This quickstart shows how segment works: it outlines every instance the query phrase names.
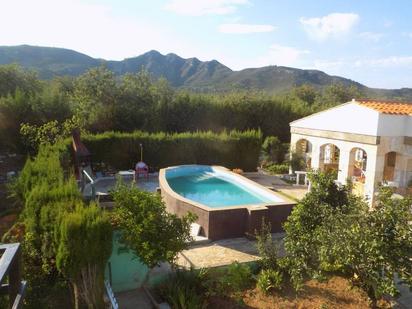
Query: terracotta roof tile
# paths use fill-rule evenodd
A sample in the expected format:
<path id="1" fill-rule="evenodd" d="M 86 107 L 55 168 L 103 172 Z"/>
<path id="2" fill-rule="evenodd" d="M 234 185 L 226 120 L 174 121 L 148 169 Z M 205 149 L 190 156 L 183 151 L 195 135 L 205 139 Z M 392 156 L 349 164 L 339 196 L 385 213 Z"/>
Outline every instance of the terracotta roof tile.
<path id="1" fill-rule="evenodd" d="M 359 105 L 364 106 L 385 114 L 402 115 L 411 115 L 412 117 L 412 102 L 409 103 L 405 102 L 388 101 L 378 100 L 371 100 L 363 99 L 361 100 L 356 100 L 356 101 Z"/>

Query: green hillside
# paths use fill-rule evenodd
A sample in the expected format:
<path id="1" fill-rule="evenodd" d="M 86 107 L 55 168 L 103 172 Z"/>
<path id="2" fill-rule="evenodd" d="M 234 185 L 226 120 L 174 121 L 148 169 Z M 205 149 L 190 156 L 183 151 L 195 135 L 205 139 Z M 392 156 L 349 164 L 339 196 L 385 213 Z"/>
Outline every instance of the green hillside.
<path id="1" fill-rule="evenodd" d="M 38 72 L 40 78 L 47 79 L 62 75 L 77 76 L 93 67 L 104 65 L 117 75 L 136 72 L 145 67 L 154 77 L 165 77 L 172 86 L 202 92 L 226 91 L 235 89 L 252 90 L 262 90 L 269 93 L 277 93 L 288 90 L 296 86 L 307 84 L 321 90 L 325 86 L 338 83 L 348 86 L 354 86 L 367 96 L 378 98 L 412 100 L 412 88 L 394 89 L 381 89 L 369 88 L 357 82 L 338 76 L 332 76 L 317 70 L 307 70 L 278 66 L 269 66 L 258 68 L 251 68 L 238 71 L 234 71 L 215 60 L 203 62 L 196 58 L 185 59 L 173 53 L 163 55 L 153 50 L 139 56 L 118 61 L 109 61 L 90 57 L 86 55 L 69 49 L 22 45 L 20 46 L 0 46 L 0 64 L 16 63 L 25 68 L 33 69 Z"/>

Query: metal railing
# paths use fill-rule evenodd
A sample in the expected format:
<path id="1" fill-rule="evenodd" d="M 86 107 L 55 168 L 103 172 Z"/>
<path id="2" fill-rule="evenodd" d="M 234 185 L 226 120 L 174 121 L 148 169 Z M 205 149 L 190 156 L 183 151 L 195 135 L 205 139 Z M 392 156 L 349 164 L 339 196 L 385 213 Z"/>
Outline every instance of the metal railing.
<path id="1" fill-rule="evenodd" d="M 82 169 L 82 185 L 81 183 L 82 192 L 84 191 L 85 185 L 86 184 L 85 177 L 89 180 L 91 188 L 91 198 L 94 199 L 95 199 L 96 195 L 95 182 L 91 176 L 89 175 L 85 169 Z"/>
<path id="2" fill-rule="evenodd" d="M 18 309 L 22 307 L 26 289 L 26 281 L 21 281 L 21 251 L 19 243 L 13 243 L 9 244 L 0 244 L 0 295 L 9 294 L 9 308 Z"/>
<path id="3" fill-rule="evenodd" d="M 116 299 L 113 291 L 110 284 L 106 279 L 104 283 L 105 284 L 106 292 L 108 298 L 110 303 L 110 309 L 118 309 L 119 307 L 119 306 Z"/>

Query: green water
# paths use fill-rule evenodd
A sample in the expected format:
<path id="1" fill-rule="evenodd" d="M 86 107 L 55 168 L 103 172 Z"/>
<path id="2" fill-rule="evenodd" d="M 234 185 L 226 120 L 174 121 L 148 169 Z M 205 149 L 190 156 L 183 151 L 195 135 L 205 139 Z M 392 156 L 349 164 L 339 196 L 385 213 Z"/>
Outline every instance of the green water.
<path id="1" fill-rule="evenodd" d="M 115 231 L 113 235 L 113 243 L 112 254 L 106 267 L 105 278 L 110 281 L 111 278 L 111 285 L 114 292 L 120 292 L 135 289 L 140 287 L 148 271 L 147 267 L 139 261 L 137 257 L 128 249 L 123 245 L 119 243 L 120 232 Z M 109 267 L 112 269 L 110 273 Z"/>

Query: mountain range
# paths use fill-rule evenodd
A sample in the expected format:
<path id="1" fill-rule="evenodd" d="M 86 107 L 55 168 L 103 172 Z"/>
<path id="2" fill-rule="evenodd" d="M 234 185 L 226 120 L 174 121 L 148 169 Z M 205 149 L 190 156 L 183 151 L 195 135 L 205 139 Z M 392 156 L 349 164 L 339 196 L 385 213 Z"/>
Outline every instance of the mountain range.
<path id="1" fill-rule="evenodd" d="M 308 84 L 320 89 L 334 83 L 340 83 L 346 86 L 354 86 L 358 88 L 369 97 L 408 100 L 412 101 L 412 88 L 390 89 L 383 89 L 371 88 L 349 79 L 337 76 L 332 76 L 318 70 L 309 70 L 280 66 L 269 66 L 258 68 L 251 68 L 235 71 L 215 60 L 207 61 L 201 61 L 195 57 L 186 59 L 172 53 L 165 55 L 153 50 L 136 57 L 116 61 L 97 59 L 70 49 L 22 45 L 18 46 L 0 46 L 0 64 L 7 64 L 16 63 L 27 69 L 32 69 L 38 72 L 40 79 L 50 79 L 57 76 L 78 76 L 91 68 L 103 65 L 118 75 L 136 72 L 145 67 L 154 77 L 165 77 L 173 87 L 205 92 L 225 91 L 236 89 L 250 89 L 261 90 L 271 93 L 278 93 L 303 84 Z"/>

